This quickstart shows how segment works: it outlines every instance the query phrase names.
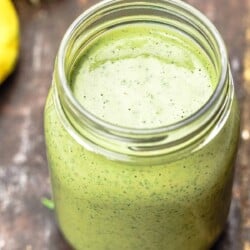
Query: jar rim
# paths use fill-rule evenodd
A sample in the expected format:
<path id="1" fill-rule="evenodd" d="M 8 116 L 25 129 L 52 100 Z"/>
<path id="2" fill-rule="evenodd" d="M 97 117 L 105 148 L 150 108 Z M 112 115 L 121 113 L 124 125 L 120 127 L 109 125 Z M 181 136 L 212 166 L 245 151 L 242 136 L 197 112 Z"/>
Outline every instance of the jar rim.
<path id="1" fill-rule="evenodd" d="M 78 143 L 89 150 L 120 161 L 142 161 L 149 160 L 156 163 L 163 160 L 162 156 L 168 161 L 175 157 L 181 157 L 204 146 L 218 133 L 228 117 L 234 94 L 234 89 L 229 67 L 227 54 L 223 39 L 217 29 L 202 13 L 191 6 L 181 1 L 169 0 L 158 0 L 154 1 L 144 0 L 104 0 L 82 13 L 69 27 L 64 36 L 60 45 L 55 65 L 54 100 L 59 117 L 65 129 Z M 76 59 L 79 44 L 84 45 L 86 39 L 96 34 L 97 30 L 113 27 L 112 23 L 123 24 L 125 19 L 120 19 L 120 14 L 130 18 L 131 22 L 148 20 L 168 24 L 166 20 L 171 21 L 172 16 L 176 22 L 176 28 L 182 30 L 181 24 L 187 24 L 183 31 L 201 45 L 208 56 L 212 56 L 211 61 L 215 68 L 217 76 L 215 89 L 206 103 L 198 110 L 186 118 L 175 123 L 163 126 L 150 128 L 131 128 L 113 124 L 98 117 L 82 106 L 74 96 L 66 75 L 70 67 L 68 62 Z M 79 41 L 74 39 L 81 38 L 83 30 L 87 28 L 84 39 Z M 105 22 L 107 16 L 113 23 Z M 136 9 L 142 15 L 134 14 Z M 193 29 L 190 34 L 189 28 Z"/>
<path id="2" fill-rule="evenodd" d="M 64 64 L 66 57 L 67 46 L 75 31 L 81 24 L 97 11 L 106 6 L 116 3 L 121 3 L 121 0 L 104 0 L 94 5 L 84 12 L 70 25 L 63 38 L 58 51 L 57 63 L 58 77 L 62 88 L 69 102 L 77 112 L 99 126 L 109 131 L 114 131 L 119 134 L 130 135 L 156 135 L 180 129 L 191 124 L 200 117 L 205 114 L 222 93 L 227 78 L 228 66 L 228 58 L 224 42 L 219 32 L 209 19 L 198 10 L 183 1 L 165 0 L 160 0 L 161 3 L 175 6 L 187 12 L 202 22 L 212 35 L 216 42 L 218 47 L 220 64 L 221 69 L 219 73 L 218 82 L 216 82 L 216 87 L 208 101 L 198 110 L 186 118 L 175 123 L 157 127 L 149 128 L 140 128 L 124 127 L 119 125 L 113 124 L 98 117 L 86 109 L 77 101 L 72 92 L 65 73 L 65 64 Z M 144 3 L 149 3 L 153 6 L 155 3 L 145 0 L 143 1 L 130 1 L 133 5 Z"/>

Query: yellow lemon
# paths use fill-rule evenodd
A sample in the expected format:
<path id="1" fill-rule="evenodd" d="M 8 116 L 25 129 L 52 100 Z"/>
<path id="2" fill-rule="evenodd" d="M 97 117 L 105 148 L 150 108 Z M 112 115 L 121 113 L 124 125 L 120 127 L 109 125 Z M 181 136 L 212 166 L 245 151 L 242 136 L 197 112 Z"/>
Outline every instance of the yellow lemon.
<path id="1" fill-rule="evenodd" d="M 19 48 L 19 23 L 16 11 L 11 0 L 0 0 L 0 84 L 6 79 L 13 70 L 18 56 Z"/>

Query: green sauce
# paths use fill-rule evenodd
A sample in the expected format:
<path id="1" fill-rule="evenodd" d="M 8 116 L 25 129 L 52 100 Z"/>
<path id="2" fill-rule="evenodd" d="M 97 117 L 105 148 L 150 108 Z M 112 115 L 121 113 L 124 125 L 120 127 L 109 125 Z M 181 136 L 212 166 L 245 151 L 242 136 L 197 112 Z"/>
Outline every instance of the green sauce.
<path id="1" fill-rule="evenodd" d="M 89 151 L 77 143 L 65 130 L 58 116 L 50 94 L 48 98 L 45 113 L 45 130 L 48 158 L 50 169 L 56 213 L 60 227 L 66 238 L 76 249 L 93 250 L 204 250 L 210 247 L 223 229 L 230 205 L 234 158 L 237 146 L 238 132 L 238 111 L 235 101 L 226 123 L 218 134 L 203 148 L 177 161 L 155 166 L 148 165 L 138 166 L 111 160 L 103 156 Z M 201 48 L 182 34 L 176 33 L 159 25 L 125 25 L 109 31 L 92 41 L 76 63 L 74 71 L 70 80 L 72 91 L 81 105 L 96 116 L 111 123 L 128 127 L 141 128 L 152 128 L 174 123 L 188 117 L 202 107 L 210 97 L 215 87 L 215 74 L 208 57 L 203 53 Z"/>
<path id="2" fill-rule="evenodd" d="M 145 25 L 128 25 L 113 29 L 94 40 L 78 62 L 72 77 L 72 90 L 76 98 L 86 109 L 104 120 L 117 125 L 138 128 L 149 128 L 167 125 L 182 120 L 195 112 L 202 107 L 211 95 L 215 84 L 215 73 L 208 58 L 199 46 L 193 43 L 182 35 L 178 34 L 159 25 L 143 24 Z"/>

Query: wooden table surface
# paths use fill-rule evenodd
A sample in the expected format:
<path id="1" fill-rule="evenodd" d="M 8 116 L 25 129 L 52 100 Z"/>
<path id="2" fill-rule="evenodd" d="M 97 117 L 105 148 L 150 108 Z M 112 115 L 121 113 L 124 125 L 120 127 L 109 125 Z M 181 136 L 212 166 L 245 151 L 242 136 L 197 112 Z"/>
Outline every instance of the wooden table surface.
<path id="1" fill-rule="evenodd" d="M 43 131 L 43 111 L 45 100 L 51 81 L 54 59 L 61 39 L 67 27 L 82 11 L 98 1 L 92 0 L 42 0 L 41 4 L 37 6 L 32 5 L 26 0 L 16 0 L 15 3 L 20 17 L 21 29 L 21 38 L 20 59 L 14 73 L 0 88 L 0 238 L 0 250 L 66 250 L 70 249 L 58 231 L 56 226 L 53 212 L 44 207 L 40 202 L 43 197 L 50 197 L 50 186 L 46 158 Z M 222 34 L 227 46 L 241 109 L 242 118 L 241 139 L 236 169 L 236 176 L 233 191 L 233 200 L 226 230 L 222 237 L 213 249 L 220 250 L 250 250 L 250 110 L 250 0 L 187 0 L 191 4 L 199 9 L 211 19 Z"/>

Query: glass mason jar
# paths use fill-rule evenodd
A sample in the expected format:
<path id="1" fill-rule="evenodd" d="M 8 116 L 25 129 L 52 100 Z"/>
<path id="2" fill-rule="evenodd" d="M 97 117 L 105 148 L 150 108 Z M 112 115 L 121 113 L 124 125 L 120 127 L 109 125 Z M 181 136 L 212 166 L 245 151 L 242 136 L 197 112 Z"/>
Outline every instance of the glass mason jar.
<path id="1" fill-rule="evenodd" d="M 165 0 L 149 1 L 145 0 L 135 1 L 108 0 L 99 3 L 82 14 L 70 27 L 62 40 L 56 61 L 52 87 L 49 93 L 45 109 L 45 132 L 47 152 L 56 214 L 60 229 L 66 238 L 75 249 L 100 250 L 104 249 L 117 250 L 140 250 L 144 249 L 157 250 L 189 250 L 209 249 L 223 230 L 230 206 L 234 168 L 239 132 L 239 113 L 225 47 L 217 30 L 201 13 L 181 1 Z M 70 82 L 75 64 L 91 39 L 124 23 L 142 23 L 145 22 L 163 25 L 184 34 L 194 43 L 199 45 L 202 50 L 208 57 L 215 73 L 216 85 L 208 101 L 195 113 L 176 123 L 154 128 L 132 128 L 119 126 L 98 118 L 78 103 L 71 90 Z"/>

